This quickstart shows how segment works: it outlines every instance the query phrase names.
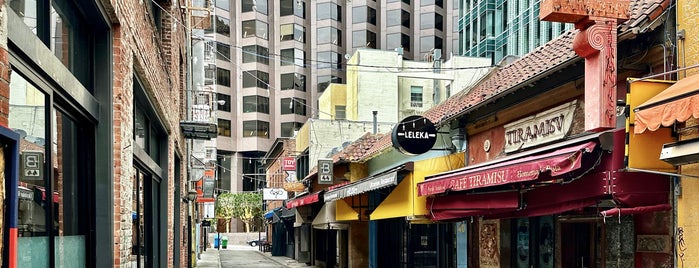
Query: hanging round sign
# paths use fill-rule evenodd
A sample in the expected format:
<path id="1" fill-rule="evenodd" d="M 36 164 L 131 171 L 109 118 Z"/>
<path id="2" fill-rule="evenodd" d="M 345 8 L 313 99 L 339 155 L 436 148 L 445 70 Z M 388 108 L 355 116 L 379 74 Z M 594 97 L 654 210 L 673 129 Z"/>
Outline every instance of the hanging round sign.
<path id="1" fill-rule="evenodd" d="M 435 126 L 429 119 L 421 116 L 413 115 L 405 118 L 393 128 L 392 135 L 392 143 L 394 147 L 404 154 L 413 155 L 423 154 L 433 148 L 436 141 L 437 133 Z"/>

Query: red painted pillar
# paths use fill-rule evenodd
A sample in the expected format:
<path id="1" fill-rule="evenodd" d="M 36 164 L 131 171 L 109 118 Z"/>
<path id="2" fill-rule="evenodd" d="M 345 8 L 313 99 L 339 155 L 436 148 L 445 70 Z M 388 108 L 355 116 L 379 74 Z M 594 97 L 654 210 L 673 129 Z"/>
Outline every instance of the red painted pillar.
<path id="1" fill-rule="evenodd" d="M 616 112 L 617 62 L 617 24 L 616 19 L 587 17 L 589 20 L 580 21 L 575 25 L 581 32 L 576 35 L 573 44 L 573 48 L 576 53 L 585 59 L 585 130 L 595 130 L 612 128 L 616 127 Z"/>
<path id="2" fill-rule="evenodd" d="M 540 19 L 546 21 L 574 23 L 576 28 L 580 30 L 574 40 L 573 49 L 581 57 L 585 58 L 585 131 L 592 131 L 612 128 L 616 128 L 617 46 L 617 25 L 620 20 L 625 20 L 629 18 L 629 0 L 613 0 L 607 1 L 585 0 L 543 0 L 540 4 Z"/>

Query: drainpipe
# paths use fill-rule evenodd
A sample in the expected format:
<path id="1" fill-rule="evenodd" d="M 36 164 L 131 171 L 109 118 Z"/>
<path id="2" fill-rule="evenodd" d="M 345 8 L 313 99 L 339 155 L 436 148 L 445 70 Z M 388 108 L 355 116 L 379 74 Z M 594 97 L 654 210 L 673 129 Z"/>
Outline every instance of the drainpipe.
<path id="1" fill-rule="evenodd" d="M 373 117 L 373 134 L 377 134 L 377 127 L 378 129 L 377 122 L 377 115 L 378 111 L 372 111 Z"/>

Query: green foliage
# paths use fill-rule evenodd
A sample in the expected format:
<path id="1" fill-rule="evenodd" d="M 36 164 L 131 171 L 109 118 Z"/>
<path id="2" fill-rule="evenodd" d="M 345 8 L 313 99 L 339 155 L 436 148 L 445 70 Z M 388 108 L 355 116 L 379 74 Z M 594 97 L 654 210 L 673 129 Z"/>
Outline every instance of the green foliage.
<path id="1" fill-rule="evenodd" d="M 216 217 L 222 219 L 229 220 L 232 218 L 236 218 L 242 220 L 248 227 L 256 219 L 260 218 L 263 214 L 262 207 L 262 194 L 258 192 L 242 192 L 240 193 L 222 193 L 216 198 L 215 209 Z"/>

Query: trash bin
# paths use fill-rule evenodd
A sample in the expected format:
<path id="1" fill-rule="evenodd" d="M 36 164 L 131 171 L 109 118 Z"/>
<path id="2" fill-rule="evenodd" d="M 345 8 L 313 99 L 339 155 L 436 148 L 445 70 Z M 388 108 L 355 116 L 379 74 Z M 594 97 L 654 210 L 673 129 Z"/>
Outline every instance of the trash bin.
<path id="1" fill-rule="evenodd" d="M 223 249 L 226 249 L 227 248 L 228 238 L 227 236 L 223 236 L 221 241 L 223 242 L 221 244 Z"/>
<path id="2" fill-rule="evenodd" d="M 219 248 L 219 237 L 216 233 L 214 236 L 214 248 Z"/>

